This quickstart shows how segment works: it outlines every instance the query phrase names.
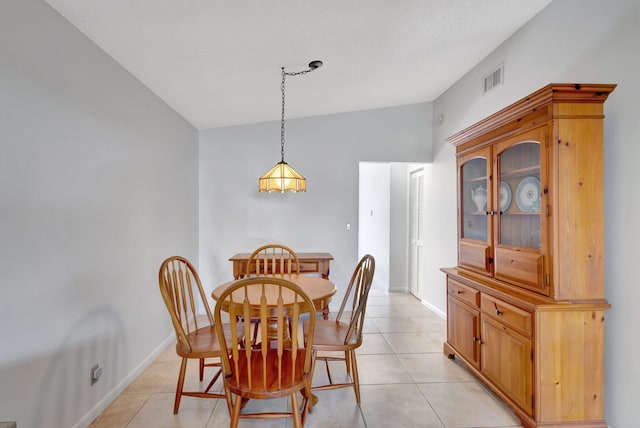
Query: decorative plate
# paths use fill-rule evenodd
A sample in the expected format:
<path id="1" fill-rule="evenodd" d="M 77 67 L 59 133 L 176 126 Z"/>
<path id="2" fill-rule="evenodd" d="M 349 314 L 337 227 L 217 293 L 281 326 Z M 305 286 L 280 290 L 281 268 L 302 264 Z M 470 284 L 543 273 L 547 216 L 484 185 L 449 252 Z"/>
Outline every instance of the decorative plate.
<path id="1" fill-rule="evenodd" d="M 524 212 L 536 212 L 540 211 L 540 182 L 536 177 L 530 176 L 524 178 L 519 184 L 516 191 L 516 203 L 519 209 Z"/>
<path id="2" fill-rule="evenodd" d="M 510 186 L 505 182 L 501 182 L 499 192 L 499 204 L 501 212 L 505 212 L 509 207 L 511 203 L 512 199 L 512 191 Z"/>

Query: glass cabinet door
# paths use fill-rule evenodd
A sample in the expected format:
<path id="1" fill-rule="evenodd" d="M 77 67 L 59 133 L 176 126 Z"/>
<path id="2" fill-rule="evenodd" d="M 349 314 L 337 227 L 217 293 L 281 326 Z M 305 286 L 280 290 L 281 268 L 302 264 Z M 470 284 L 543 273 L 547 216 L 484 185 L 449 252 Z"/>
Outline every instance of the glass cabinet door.
<path id="1" fill-rule="evenodd" d="M 546 209 L 548 205 L 548 195 L 546 175 L 547 155 L 546 141 L 547 137 L 547 126 L 537 128 L 503 141 L 495 146 L 496 176 L 493 184 L 495 195 L 494 209 L 496 213 L 493 234 L 494 268 L 494 278 L 502 280 L 546 295 L 550 289 L 550 279 L 547 268 L 547 225 Z"/>
<path id="2" fill-rule="evenodd" d="M 462 213 L 461 218 L 461 238 L 477 240 L 487 242 L 489 239 L 489 218 L 488 214 L 490 202 L 489 197 L 490 197 L 488 185 L 489 170 L 488 165 L 488 156 L 478 156 L 470 159 L 463 163 L 460 169 L 460 180 L 461 184 L 460 205 Z"/>
<path id="3" fill-rule="evenodd" d="M 497 155 L 499 178 L 497 185 L 498 215 L 499 222 L 497 232 L 498 245 L 503 245 L 539 249 L 541 245 L 541 194 L 540 169 L 540 143 L 536 141 L 524 141 L 511 146 Z"/>

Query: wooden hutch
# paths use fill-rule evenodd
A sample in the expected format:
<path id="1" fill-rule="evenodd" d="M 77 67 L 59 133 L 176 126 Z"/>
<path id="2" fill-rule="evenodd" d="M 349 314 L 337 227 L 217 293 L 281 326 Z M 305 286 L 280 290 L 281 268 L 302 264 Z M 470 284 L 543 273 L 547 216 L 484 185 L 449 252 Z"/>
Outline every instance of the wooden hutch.
<path id="1" fill-rule="evenodd" d="M 447 139 L 456 147 L 458 191 L 458 267 L 442 269 L 447 275 L 447 340 L 444 345 L 444 354 L 457 357 L 480 379 L 513 408 L 525 427 L 607 427 L 604 417 L 604 313 L 610 306 L 604 295 L 603 104 L 616 85 L 592 84 L 551 84 Z"/>

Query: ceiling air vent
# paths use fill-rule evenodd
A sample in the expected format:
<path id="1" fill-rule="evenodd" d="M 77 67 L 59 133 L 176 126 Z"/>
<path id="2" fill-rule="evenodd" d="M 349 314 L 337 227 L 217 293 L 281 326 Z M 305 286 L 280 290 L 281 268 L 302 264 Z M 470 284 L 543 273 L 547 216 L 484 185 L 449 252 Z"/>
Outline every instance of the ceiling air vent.
<path id="1" fill-rule="evenodd" d="M 503 83 L 504 79 L 504 65 L 500 65 L 499 67 L 484 77 L 484 93 L 486 93 L 495 87 Z"/>

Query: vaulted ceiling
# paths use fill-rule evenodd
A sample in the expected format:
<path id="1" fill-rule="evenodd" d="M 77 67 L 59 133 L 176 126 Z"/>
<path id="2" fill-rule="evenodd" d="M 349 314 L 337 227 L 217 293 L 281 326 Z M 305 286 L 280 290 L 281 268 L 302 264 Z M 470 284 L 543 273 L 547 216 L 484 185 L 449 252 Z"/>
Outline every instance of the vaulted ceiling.
<path id="1" fill-rule="evenodd" d="M 432 101 L 553 0 L 124 0 L 45 0 L 56 10 L 177 112 L 199 129 L 278 120 L 281 114 L 280 83 L 282 66 L 288 71 L 304 70 L 311 60 L 323 60 L 324 66 L 311 74 L 286 78 L 287 118 L 312 116 Z"/>

